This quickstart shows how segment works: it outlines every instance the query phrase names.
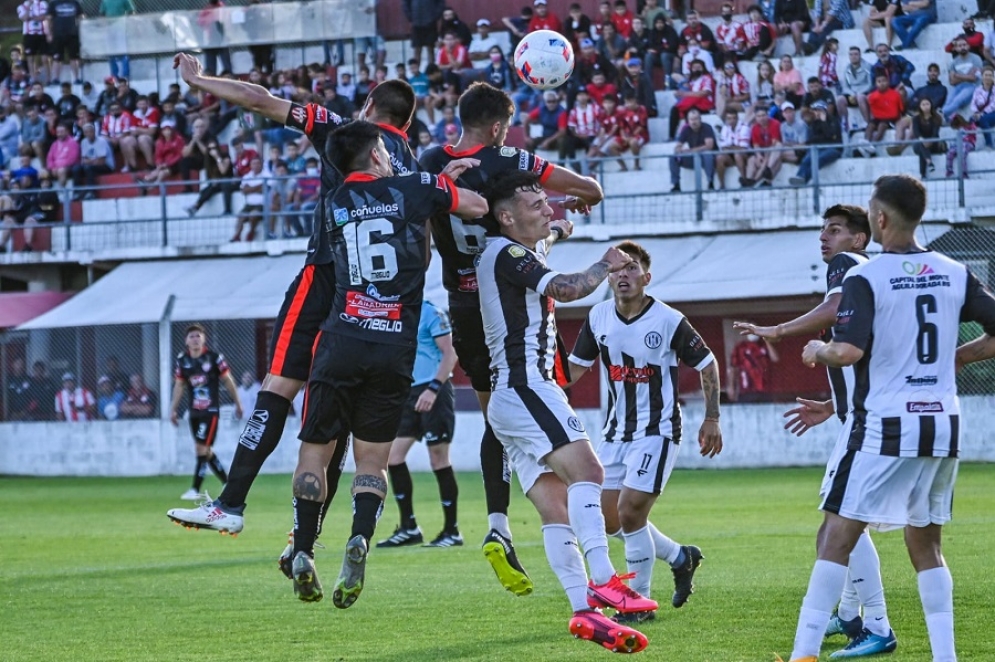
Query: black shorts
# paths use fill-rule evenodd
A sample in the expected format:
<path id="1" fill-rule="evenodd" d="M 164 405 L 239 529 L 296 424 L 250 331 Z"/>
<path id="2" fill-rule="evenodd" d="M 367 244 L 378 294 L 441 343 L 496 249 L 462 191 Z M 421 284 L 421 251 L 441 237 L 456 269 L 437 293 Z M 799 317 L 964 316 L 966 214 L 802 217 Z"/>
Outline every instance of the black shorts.
<path id="1" fill-rule="evenodd" d="M 450 306 L 450 316 L 452 327 L 452 342 L 461 367 L 469 378 L 473 389 L 479 392 L 487 392 L 491 390 L 490 354 L 486 342 L 480 310 L 476 308 Z"/>
<path id="2" fill-rule="evenodd" d="M 283 304 L 276 320 L 270 349 L 268 374 L 304 382 L 310 373 L 315 341 L 321 324 L 329 314 L 332 306 L 335 288 L 334 268 L 332 264 L 305 265 L 286 292 Z"/>
<path id="3" fill-rule="evenodd" d="M 54 36 L 50 46 L 50 54 L 55 61 L 75 60 L 80 58 L 80 40 L 78 34 L 74 35 Z"/>
<path id="4" fill-rule="evenodd" d="M 196 444 L 203 444 L 209 447 L 213 445 L 217 432 L 219 417 L 218 412 L 198 412 L 190 411 L 189 416 L 190 428 Z"/>
<path id="5" fill-rule="evenodd" d="M 49 44 L 45 35 L 24 34 L 22 39 L 25 56 L 37 56 L 49 54 Z"/>
<path id="6" fill-rule="evenodd" d="M 412 46 L 416 51 L 422 47 L 428 47 L 434 51 L 438 38 L 438 31 L 436 26 L 434 24 L 426 26 L 412 26 Z"/>
<path id="7" fill-rule="evenodd" d="M 439 390 L 434 406 L 430 411 L 422 413 L 415 411 L 415 405 L 420 396 L 426 390 L 426 385 L 412 386 L 407 400 L 403 407 L 397 437 L 405 437 L 423 441 L 430 446 L 442 443 L 451 443 L 455 425 L 455 397 L 451 381 L 447 381 Z"/>
<path id="8" fill-rule="evenodd" d="M 316 342 L 313 363 L 305 394 L 303 421 L 299 439 L 311 443 L 324 443 L 353 434 L 356 439 L 376 443 L 390 443 L 396 437 L 404 403 L 409 394 L 416 348 L 382 344 L 331 333 L 320 333 Z"/>

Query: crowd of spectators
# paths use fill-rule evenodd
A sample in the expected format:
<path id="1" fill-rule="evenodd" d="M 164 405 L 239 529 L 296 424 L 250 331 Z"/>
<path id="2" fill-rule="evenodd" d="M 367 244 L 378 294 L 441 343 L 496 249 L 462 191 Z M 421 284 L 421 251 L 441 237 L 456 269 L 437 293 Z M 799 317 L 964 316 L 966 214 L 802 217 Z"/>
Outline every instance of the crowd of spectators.
<path id="1" fill-rule="evenodd" d="M 408 134 L 416 155 L 437 144 L 455 143 L 461 129 L 455 106 L 461 90 L 480 79 L 510 93 L 530 148 L 551 150 L 586 174 L 592 158 L 617 159 L 621 168 L 641 169 L 640 152 L 650 139 L 650 120 L 659 116 L 656 91 L 672 89 L 676 100 L 669 112 L 669 135 L 677 144 L 671 171 L 678 189 L 680 169 L 693 166 L 692 152 L 721 150 L 704 161 L 704 186 L 725 188 L 725 171 L 736 168 L 741 186 L 770 185 L 782 162 L 799 164 L 798 183 L 806 182 L 816 162 L 822 167 L 841 157 L 848 145 L 857 156 L 877 156 L 876 143 L 892 128 L 898 140 L 931 139 L 915 152 L 920 156 L 992 145 L 995 124 L 993 33 L 984 36 L 970 17 L 948 47 L 947 80 L 941 80 L 939 64 L 930 64 L 926 86 L 912 86 L 913 64 L 898 52 L 916 47 L 916 38 L 936 17 L 936 0 L 872 0 L 863 26 L 873 60 L 855 46 L 842 55 L 834 31 L 855 27 L 855 0 L 817 0 L 811 10 L 805 0 L 762 0 L 736 16 L 732 2 L 722 4 L 720 21 L 713 31 L 692 8 L 680 18 L 654 0 L 602 0 L 591 17 L 575 2 L 561 18 L 541 0 L 500 21 L 511 42 L 496 38 L 488 18 L 464 19 L 439 0 L 404 0 L 402 7 L 412 26 L 413 57 L 389 70 L 381 38 L 357 40 L 355 75 L 341 66 L 343 42 L 326 44 L 327 61 L 282 71 L 273 69 L 272 49 L 252 53 L 256 66 L 241 76 L 283 98 L 321 104 L 341 116 L 355 116 L 372 88 L 390 76 L 409 80 L 427 121 L 414 118 Z M 58 59 L 73 60 L 72 40 L 54 36 L 55 17 L 38 17 L 27 10 L 38 2 L 23 2 L 24 43 L 0 60 L 0 251 L 5 251 L 12 231 L 24 232 L 24 250 L 31 251 L 33 228 L 58 216 L 58 191 L 71 186 L 75 199 L 93 198 L 100 175 L 128 172 L 141 192 L 155 191 L 169 180 L 181 180 L 200 195 L 187 211 L 194 217 L 212 197 L 222 194 L 225 212 L 239 214 L 234 241 L 307 235 L 318 190 L 318 162 L 304 159 L 311 146 L 298 134 L 208 94 L 171 85 L 167 94 L 132 89 L 126 75 L 107 76 L 100 91 L 89 83 L 58 82 Z M 508 64 L 516 44 L 526 33 L 543 28 L 561 31 L 573 43 L 577 63 L 569 82 L 554 92 L 539 93 L 521 83 Z M 943 145 L 938 136 L 940 126 L 982 130 L 984 144 L 973 137 L 960 145 Z M 59 58 L 38 54 L 49 33 L 64 47 Z M 231 66 L 226 50 L 206 54 L 208 69 Z M 106 16 L 128 12 L 127 0 L 103 3 Z M 201 25 L 208 31 L 220 3 L 209 0 Z M 794 53 L 774 53 L 780 36 L 790 36 Z M 230 146 L 217 138 L 233 121 L 238 127 Z M 884 25 L 889 40 L 874 46 L 872 28 Z M 243 209 L 232 210 L 232 195 L 240 190 L 246 199 Z M 756 75 L 745 76 L 739 68 L 742 61 L 756 62 Z M 126 60 L 116 58 L 111 67 L 126 74 Z M 920 121 L 924 98 L 931 102 L 927 117 Z M 982 2 L 979 18 L 992 8 Z M 926 157 L 922 175 L 932 170 Z"/>
<path id="2" fill-rule="evenodd" d="M 14 358 L 7 367 L 4 400 L 5 420 L 26 422 L 55 420 L 73 422 L 105 420 L 155 418 L 159 416 L 157 395 L 146 384 L 141 373 L 125 374 L 120 368 L 118 359 L 112 356 L 107 359 L 104 371 L 97 380 L 94 391 L 81 383 L 72 372 L 64 372 L 59 383 L 50 375 L 47 363 L 35 360 L 28 374 L 23 358 Z"/>

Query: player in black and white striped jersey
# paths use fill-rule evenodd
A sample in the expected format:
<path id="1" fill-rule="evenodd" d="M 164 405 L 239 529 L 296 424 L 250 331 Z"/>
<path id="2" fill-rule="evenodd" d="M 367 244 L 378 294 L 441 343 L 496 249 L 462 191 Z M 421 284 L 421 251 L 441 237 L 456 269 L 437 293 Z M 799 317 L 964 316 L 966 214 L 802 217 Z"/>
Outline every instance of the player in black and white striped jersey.
<path id="1" fill-rule="evenodd" d="M 745 322 L 736 322 L 733 326 L 743 334 L 754 334 L 772 341 L 787 337 L 822 333 L 825 341 L 831 340 L 831 327 L 835 322 L 844 278 L 851 268 L 869 261 L 865 252 L 871 233 L 866 209 L 851 205 L 833 205 L 824 212 L 819 238 L 822 260 L 827 263 L 825 298 L 822 303 L 803 315 L 775 326 L 760 326 Z M 849 558 L 848 577 L 842 599 L 826 631 L 826 636 L 845 634 L 851 641 L 846 648 L 853 649 L 868 647 L 891 648 L 894 637 L 888 617 L 878 554 L 869 533 L 865 532 L 859 539 Z M 852 366 L 830 367 L 827 371 L 831 388 L 832 400 L 818 401 L 797 398 L 798 406 L 784 414 L 789 419 L 785 427 L 798 435 L 836 415 L 844 424 L 852 407 L 852 397 L 855 380 L 854 370 Z M 830 456 L 820 492 L 820 498 L 828 493 L 839 459 L 847 452 L 848 438 L 843 427 Z M 870 635 L 863 636 L 865 628 Z"/>
<path id="2" fill-rule="evenodd" d="M 952 578 L 942 556 L 941 527 L 949 520 L 958 460 L 960 419 L 955 376 L 959 322 L 978 321 L 988 336 L 995 336 L 995 299 L 962 264 L 919 246 L 914 235 L 926 208 L 926 190 L 920 181 L 905 175 L 887 175 L 876 180 L 868 208 L 872 237 L 885 252 L 851 269 L 845 278 L 832 342 L 810 341 L 801 358 L 807 365 L 855 366 L 854 410 L 847 420 L 848 450 L 840 460 L 822 507 L 826 517 L 817 542 L 818 556 L 800 614 L 792 660 L 817 660 L 823 633 L 845 582 L 847 558 L 869 522 L 905 527 L 905 542 L 915 568 L 934 661 L 956 661 L 953 621 Z"/>
<path id="3" fill-rule="evenodd" d="M 534 249 L 551 234 L 552 211 L 537 175 L 517 170 L 496 175 L 487 186 L 488 205 L 502 235 L 489 238 L 477 269 L 482 321 L 491 361 L 492 389 L 486 417 L 505 450 L 525 493 L 541 515 L 547 560 L 563 586 L 574 611 L 569 628 L 574 635 L 616 650 L 635 652 L 646 647 L 646 637 L 632 628 L 608 620 L 597 608 L 610 606 L 622 612 L 655 611 L 657 604 L 633 591 L 619 578 L 610 559 L 601 502 L 601 485 L 605 475 L 581 422 L 553 377 L 556 344 L 554 301 L 571 301 L 590 295 L 611 272 L 621 270 L 632 258 L 614 247 L 586 271 L 574 274 L 560 274 L 547 268 L 542 252 Z M 590 570 L 590 582 L 584 563 L 585 557 Z"/>
<path id="4" fill-rule="evenodd" d="M 616 246 L 634 260 L 623 269 L 608 277 L 614 298 L 592 307 L 570 356 L 571 376 L 575 381 L 600 358 L 608 392 L 609 404 L 601 442 L 594 446 L 606 472 L 602 502 L 608 532 L 624 540 L 628 571 L 636 575 L 631 582 L 632 589 L 649 596 L 655 559 L 665 560 L 673 570 L 675 584 L 672 605 L 681 608 L 693 591 L 693 576 L 703 557 L 699 548 L 681 545 L 661 533 L 648 519 L 649 513 L 664 488 L 675 465 L 682 438 L 681 410 L 678 401 L 678 366 L 680 362 L 699 370 L 706 406 L 705 418 L 697 436 L 702 455 L 713 457 L 722 450 L 722 435 L 719 425 L 719 373 L 715 358 L 697 331 L 681 313 L 644 292 L 651 279 L 650 269 L 651 257 L 643 247 L 631 240 Z M 635 620 L 651 617 L 652 613 L 631 617 Z"/>

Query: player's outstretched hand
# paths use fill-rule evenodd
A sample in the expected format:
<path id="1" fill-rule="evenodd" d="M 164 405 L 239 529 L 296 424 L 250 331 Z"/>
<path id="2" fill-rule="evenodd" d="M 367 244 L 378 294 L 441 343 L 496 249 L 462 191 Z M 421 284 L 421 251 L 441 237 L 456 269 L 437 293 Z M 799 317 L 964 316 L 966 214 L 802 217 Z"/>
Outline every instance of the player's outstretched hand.
<path id="1" fill-rule="evenodd" d="M 619 271 L 634 260 L 626 253 L 620 250 L 617 247 L 611 246 L 601 260 L 609 264 L 609 272 L 612 273 Z"/>
<path id="2" fill-rule="evenodd" d="M 574 196 L 570 196 L 557 203 L 559 207 L 577 213 L 584 215 L 590 215 L 592 206 L 580 198 Z"/>
<path id="3" fill-rule="evenodd" d="M 704 420 L 699 430 L 698 439 L 700 454 L 704 457 L 713 458 L 721 452 L 723 447 L 722 434 L 718 421 Z"/>
<path id="4" fill-rule="evenodd" d="M 803 349 L 802 358 L 803 363 L 812 369 L 818 364 L 817 355 L 818 350 L 822 348 L 827 343 L 817 340 L 810 340 Z"/>
<path id="5" fill-rule="evenodd" d="M 419 413 L 425 413 L 431 411 L 437 399 L 437 393 L 427 388 L 426 387 L 420 395 L 414 407 L 415 411 Z"/>
<path id="6" fill-rule="evenodd" d="M 186 53 L 177 53 L 174 57 L 173 68 L 179 71 L 180 75 L 188 85 L 192 85 L 192 82 L 202 75 L 202 68 L 199 60 L 195 57 Z"/>
<path id="7" fill-rule="evenodd" d="M 561 240 L 569 238 L 571 236 L 574 229 L 574 225 L 571 221 L 564 219 L 558 219 L 550 222 L 550 231 L 552 232 L 554 228 L 558 228 L 562 234 L 559 238 Z"/>
<path id="8" fill-rule="evenodd" d="M 746 322 L 740 322 L 738 321 L 733 323 L 733 328 L 738 331 L 742 336 L 755 335 L 773 342 L 779 341 L 780 337 L 777 331 L 778 326 L 759 326 L 755 324 Z"/>
<path id="9" fill-rule="evenodd" d="M 797 436 L 801 436 L 810 429 L 829 419 L 833 413 L 832 401 L 818 401 L 799 398 L 795 398 L 799 406 L 785 412 L 783 416 L 790 419 L 784 424 L 784 429 Z"/>
<path id="10" fill-rule="evenodd" d="M 442 171 L 441 173 L 447 176 L 454 181 L 464 173 L 467 169 L 479 166 L 481 160 L 473 158 L 460 158 L 449 162 Z"/>

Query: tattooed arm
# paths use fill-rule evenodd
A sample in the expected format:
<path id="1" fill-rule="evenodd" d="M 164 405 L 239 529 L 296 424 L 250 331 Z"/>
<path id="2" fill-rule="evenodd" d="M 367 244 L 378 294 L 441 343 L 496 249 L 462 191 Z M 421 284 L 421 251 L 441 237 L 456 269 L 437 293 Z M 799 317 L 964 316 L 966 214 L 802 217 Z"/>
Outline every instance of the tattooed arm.
<path id="1" fill-rule="evenodd" d="M 705 402 L 705 418 L 699 430 L 698 438 L 701 455 L 711 458 L 720 453 L 723 447 L 722 433 L 719 424 L 720 410 L 719 406 L 720 396 L 720 384 L 718 364 L 714 360 L 701 371 L 700 376 Z"/>
<path id="2" fill-rule="evenodd" d="M 993 358 L 995 358 L 995 337 L 985 334 L 958 347 L 956 351 L 956 365 L 958 370 L 964 366 L 973 363 Z"/>
<path id="3" fill-rule="evenodd" d="M 607 278 L 608 274 L 618 271 L 633 260 L 630 256 L 612 246 L 601 260 L 582 272 L 571 274 L 560 274 L 551 279 L 545 289 L 543 294 L 563 303 L 577 300 L 589 295 Z"/>

